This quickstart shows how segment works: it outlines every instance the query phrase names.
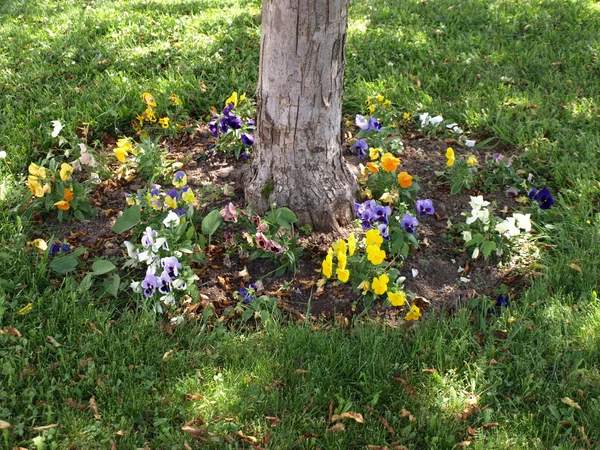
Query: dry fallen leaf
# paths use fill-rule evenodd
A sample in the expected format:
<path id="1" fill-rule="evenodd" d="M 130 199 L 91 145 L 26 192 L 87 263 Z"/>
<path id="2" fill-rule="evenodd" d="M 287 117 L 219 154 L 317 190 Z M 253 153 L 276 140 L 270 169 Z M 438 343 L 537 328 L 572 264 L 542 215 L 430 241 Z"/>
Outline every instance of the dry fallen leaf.
<path id="1" fill-rule="evenodd" d="M 162 362 L 167 361 L 172 358 L 176 351 L 176 349 L 172 349 L 164 353 L 163 357 L 162 358 Z"/>
<path id="2" fill-rule="evenodd" d="M 89 401 L 90 408 L 94 415 L 94 418 L 98 420 L 102 419 L 101 418 L 96 401 L 94 396 L 92 396 Z"/>
<path id="3" fill-rule="evenodd" d="M 321 436 L 310 432 L 308 432 L 303 435 L 302 435 L 294 442 L 297 444 L 301 443 L 306 440 L 312 438 L 318 438 Z"/>
<path id="4" fill-rule="evenodd" d="M 359 413 L 350 411 L 346 412 L 339 415 L 333 415 L 331 419 L 331 422 L 333 422 L 344 419 L 349 418 L 353 419 L 359 423 L 365 423 L 363 416 Z"/>
<path id="5" fill-rule="evenodd" d="M 388 450 L 390 449 L 386 446 L 371 445 L 367 445 L 367 450 Z"/>
<path id="6" fill-rule="evenodd" d="M 306 374 L 310 372 L 307 370 L 302 369 L 298 369 L 293 372 L 295 374 Z"/>
<path id="7" fill-rule="evenodd" d="M 461 448 L 467 447 L 471 445 L 471 441 L 463 441 L 457 444 L 456 443 L 456 447 Z"/>
<path id="8" fill-rule="evenodd" d="M 248 435 L 246 435 L 241 431 L 237 431 L 235 434 L 242 439 L 242 440 L 251 444 L 258 444 L 258 440 L 256 437 Z"/>
<path id="9" fill-rule="evenodd" d="M 121 429 L 120 430 L 116 432 L 116 435 L 120 436 L 124 436 L 125 434 L 125 430 Z"/>
<path id="10" fill-rule="evenodd" d="M 11 336 L 18 337 L 18 338 L 22 337 L 21 332 L 20 334 L 19 330 L 12 326 L 8 326 L 6 330 L 6 333 Z"/>
<path id="11" fill-rule="evenodd" d="M 490 423 L 485 424 L 481 427 L 485 430 L 498 426 L 500 424 L 497 422 L 492 422 Z"/>
<path id="12" fill-rule="evenodd" d="M 583 272 L 581 268 L 581 267 L 574 263 L 570 263 L 572 264 L 567 264 L 567 266 L 574 270 L 579 272 L 581 273 Z"/>
<path id="13" fill-rule="evenodd" d="M 185 425 L 180 429 L 184 432 L 187 433 L 192 437 L 196 439 L 203 437 L 207 432 L 203 429 L 199 429 L 199 428 L 186 425 Z"/>
<path id="14" fill-rule="evenodd" d="M 327 430 L 329 432 L 341 432 L 346 430 L 345 425 L 342 423 L 338 423 L 334 425 Z"/>
<path id="15" fill-rule="evenodd" d="M 578 403 L 568 397 L 563 397 L 565 398 L 561 398 L 561 401 L 571 407 L 581 410 L 581 408 L 578 404 Z"/>
<path id="16" fill-rule="evenodd" d="M 264 418 L 268 420 L 271 427 L 276 427 L 280 425 L 281 421 L 282 420 L 276 417 L 266 416 Z"/>
<path id="17" fill-rule="evenodd" d="M 395 430 L 389 424 L 385 418 L 380 418 L 379 421 L 381 423 L 385 426 L 389 434 L 393 435 L 395 434 Z"/>
<path id="18" fill-rule="evenodd" d="M 416 421 L 415 417 L 407 410 L 403 408 L 401 411 L 400 417 L 403 418 L 407 418 L 412 422 Z"/>
<path id="19" fill-rule="evenodd" d="M 117 447 L 115 442 L 114 439 L 110 438 L 109 440 L 110 448 L 112 450 L 117 450 Z"/>
<path id="20" fill-rule="evenodd" d="M 72 398 L 67 398 L 69 399 L 65 399 L 65 403 L 70 406 L 77 409 L 82 410 L 88 409 L 86 405 L 76 403 Z"/>
<path id="21" fill-rule="evenodd" d="M 0 421 L 0 430 L 5 429 L 7 429 L 11 427 L 11 424 L 5 421 L 1 420 Z"/>
<path id="22" fill-rule="evenodd" d="M 410 385 L 407 381 L 402 378 L 398 377 L 393 377 L 392 379 L 395 381 L 402 383 L 404 387 L 408 393 L 411 396 L 416 394 L 416 390 L 411 386 Z"/>
<path id="23" fill-rule="evenodd" d="M 204 396 L 199 394 L 185 394 L 183 399 L 186 401 L 199 400 L 204 399 Z"/>
<path id="24" fill-rule="evenodd" d="M 46 336 L 46 338 L 53 346 L 57 348 L 62 347 L 62 344 L 58 343 L 54 337 L 50 336 Z"/>
<path id="25" fill-rule="evenodd" d="M 53 423 L 55 424 L 45 425 L 47 426 L 32 427 L 31 429 L 39 432 L 48 430 L 54 428 L 58 427 L 60 425 L 57 423 Z"/>

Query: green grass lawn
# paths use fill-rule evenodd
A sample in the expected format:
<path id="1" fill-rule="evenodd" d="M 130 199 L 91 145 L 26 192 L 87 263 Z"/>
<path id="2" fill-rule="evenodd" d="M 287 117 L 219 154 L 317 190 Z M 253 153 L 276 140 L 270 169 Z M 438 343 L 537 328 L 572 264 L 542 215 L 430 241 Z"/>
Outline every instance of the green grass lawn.
<path id="1" fill-rule="evenodd" d="M 272 324 L 261 331 L 209 331 L 200 323 L 179 325 L 171 336 L 152 310 L 123 308 L 79 293 L 74 282 L 55 280 L 51 271 L 24 248 L 40 231 L 20 215 L 17 205 L 27 164 L 57 149 L 50 120 L 62 120 L 68 147 L 77 143 L 76 128 L 89 126 L 92 143 L 106 133 L 117 136 L 129 133 L 143 91 L 178 93 L 189 116 L 200 120 L 234 90 L 252 93 L 257 79 L 260 12 L 259 2 L 186 0 L 141 1 L 3 0 L 0 6 L 0 148 L 9 154 L 0 164 L 0 330 L 16 327 L 22 337 L 0 334 L 0 438 L 2 448 L 112 448 L 183 448 L 186 440 L 192 448 L 250 448 L 253 439 L 266 448 L 345 449 L 403 445 L 410 449 L 452 449 L 465 440 L 475 449 L 562 449 L 597 448 L 600 443 L 600 306 L 594 294 L 599 276 L 599 98 L 600 7 L 593 1 L 377 0 L 352 3 L 348 35 L 345 113 L 362 113 L 366 96 L 383 93 L 401 110 L 439 114 L 458 123 L 475 139 L 493 138 L 489 145 L 509 143 L 519 148 L 529 172 L 556 192 L 557 205 L 538 228 L 539 244 L 547 246 L 531 288 L 498 315 L 488 315 L 486 305 L 474 303 L 450 316 L 430 316 L 412 326 L 395 329 L 372 323 L 346 327 L 305 324 Z M 349 411 L 361 413 L 365 423 L 344 419 L 345 431 L 329 432 L 330 406 L 334 415 Z M 88 407 L 93 396 L 98 412 Z"/>

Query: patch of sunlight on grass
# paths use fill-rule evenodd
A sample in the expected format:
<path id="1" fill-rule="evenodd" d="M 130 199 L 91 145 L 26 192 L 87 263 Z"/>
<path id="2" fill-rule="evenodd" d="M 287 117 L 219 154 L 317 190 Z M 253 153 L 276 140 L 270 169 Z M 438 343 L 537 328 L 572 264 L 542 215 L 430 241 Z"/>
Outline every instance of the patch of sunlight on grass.
<path id="1" fill-rule="evenodd" d="M 369 32 L 370 20 L 366 19 L 356 19 L 358 20 L 349 21 L 348 28 L 348 33 L 358 33 L 363 34 L 367 33 L 368 30 Z"/>
<path id="2" fill-rule="evenodd" d="M 453 417 L 463 412 L 468 405 L 476 403 L 477 399 L 467 390 L 471 388 L 464 385 L 464 380 L 460 379 L 458 372 L 450 372 L 443 375 L 439 375 L 438 384 L 434 395 L 433 402 L 439 410 L 451 417 Z"/>
<path id="3" fill-rule="evenodd" d="M 588 98 L 584 97 L 578 97 L 564 107 L 574 118 L 579 119 L 585 119 L 590 120 L 594 118 L 598 115 L 598 107 L 593 99 Z"/>

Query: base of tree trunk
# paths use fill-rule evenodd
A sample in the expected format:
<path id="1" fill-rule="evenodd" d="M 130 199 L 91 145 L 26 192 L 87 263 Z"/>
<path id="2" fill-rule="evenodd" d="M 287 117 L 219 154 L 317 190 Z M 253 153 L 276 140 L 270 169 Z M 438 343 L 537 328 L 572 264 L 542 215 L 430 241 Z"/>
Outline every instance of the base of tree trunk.
<path id="1" fill-rule="evenodd" d="M 273 206 L 285 206 L 291 209 L 298 217 L 298 225 L 310 224 L 315 231 L 332 232 L 339 232 L 342 227 L 350 223 L 354 218 L 353 205 L 358 193 L 356 179 L 340 155 L 339 161 L 323 161 L 333 165 L 325 171 L 323 167 L 313 171 L 307 169 L 299 172 L 301 176 L 296 175 L 294 179 L 288 177 L 283 166 L 279 172 L 277 161 L 263 161 L 267 164 L 253 165 L 253 169 L 248 175 L 248 179 L 245 185 L 245 196 L 247 201 L 260 214 L 264 214 Z M 289 184 L 294 181 L 294 185 Z"/>

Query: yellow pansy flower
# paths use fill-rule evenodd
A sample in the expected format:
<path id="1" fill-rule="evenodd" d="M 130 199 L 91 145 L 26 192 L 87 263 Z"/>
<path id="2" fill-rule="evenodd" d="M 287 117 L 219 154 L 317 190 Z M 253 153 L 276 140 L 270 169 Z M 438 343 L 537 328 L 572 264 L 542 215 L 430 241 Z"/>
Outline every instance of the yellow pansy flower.
<path id="1" fill-rule="evenodd" d="M 377 160 L 380 156 L 381 148 L 370 148 L 369 151 L 369 155 L 371 160 Z"/>
<path id="2" fill-rule="evenodd" d="M 64 181 L 68 180 L 71 176 L 73 172 L 74 168 L 70 165 L 66 163 L 62 163 L 61 166 L 60 173 L 60 177 L 62 181 Z"/>
<path id="3" fill-rule="evenodd" d="M 382 95 L 380 94 L 376 96 L 377 101 L 381 103 L 385 100 L 385 97 Z"/>
<path id="4" fill-rule="evenodd" d="M 375 294 L 380 295 L 384 294 L 387 290 L 387 285 L 389 281 L 389 277 L 385 274 L 383 274 L 378 277 L 373 278 L 372 287 Z"/>
<path id="5" fill-rule="evenodd" d="M 128 154 L 126 151 L 121 148 L 117 147 L 118 148 L 113 149 L 113 151 L 120 162 L 123 163 L 125 162 L 126 157 Z"/>
<path id="6" fill-rule="evenodd" d="M 376 163 L 371 162 L 367 162 L 366 167 L 369 172 L 374 173 L 378 173 L 379 171 L 379 169 Z"/>
<path id="7" fill-rule="evenodd" d="M 350 272 L 346 269 L 338 267 L 336 270 L 336 274 L 339 281 L 344 282 L 344 283 L 348 281 Z"/>
<path id="8" fill-rule="evenodd" d="M 46 169 L 42 167 L 38 166 L 34 163 L 30 163 L 28 170 L 30 174 L 40 178 L 45 178 L 46 176 Z"/>
<path id="9" fill-rule="evenodd" d="M 399 173 L 397 178 L 398 182 L 399 185 L 403 188 L 407 188 L 411 186 L 413 182 L 413 177 L 405 171 Z"/>
<path id="10" fill-rule="evenodd" d="M 157 120 L 161 124 L 162 128 L 169 128 L 170 117 L 164 117 Z"/>
<path id="11" fill-rule="evenodd" d="M 187 203 L 193 203 L 195 199 L 195 196 L 192 190 L 188 188 L 182 194 L 182 199 Z"/>
<path id="12" fill-rule="evenodd" d="M 388 152 L 381 157 L 381 164 L 383 169 L 388 172 L 395 172 L 397 168 L 400 163 L 400 160 L 393 155 L 392 153 Z"/>
<path id="13" fill-rule="evenodd" d="M 405 304 L 406 300 L 406 296 L 405 292 L 388 292 L 388 298 L 392 306 L 401 306 Z"/>
<path id="14" fill-rule="evenodd" d="M 345 253 L 339 252 L 338 252 L 336 256 L 337 256 L 338 264 L 338 268 L 345 269 L 346 267 L 347 261 L 347 257 Z"/>
<path id="15" fill-rule="evenodd" d="M 373 105 L 370 105 L 367 107 L 367 111 L 371 114 L 375 111 L 375 107 Z"/>
<path id="16" fill-rule="evenodd" d="M 34 247 L 43 252 L 44 251 L 46 251 L 48 247 L 46 241 L 38 238 L 39 239 L 34 239 L 33 241 L 29 242 L 30 245 Z"/>
<path id="17" fill-rule="evenodd" d="M 226 106 L 231 103 L 232 105 L 233 103 L 234 107 L 237 107 L 238 101 L 238 95 L 236 91 L 234 91 L 229 98 L 226 99 L 225 104 Z"/>
<path id="18" fill-rule="evenodd" d="M 366 245 L 369 246 L 374 245 L 378 247 L 383 243 L 383 238 L 380 233 L 379 230 L 375 229 L 371 229 L 366 232 Z"/>
<path id="19" fill-rule="evenodd" d="M 55 203 L 54 204 L 58 209 L 63 210 L 65 211 L 70 209 L 70 204 L 66 201 L 62 200 Z"/>
<path id="20" fill-rule="evenodd" d="M 361 193 L 362 197 L 368 199 L 372 199 L 373 195 L 371 189 L 367 188 Z"/>
<path id="21" fill-rule="evenodd" d="M 371 245 L 366 247 L 367 258 L 373 265 L 377 265 L 381 264 L 384 260 L 386 256 L 385 251 L 381 249 L 376 245 Z"/>
<path id="22" fill-rule="evenodd" d="M 415 321 L 419 319 L 421 317 L 422 313 L 421 313 L 419 308 L 415 305 L 413 305 L 408 313 L 405 317 L 405 320 L 410 321 Z"/>
<path id="23" fill-rule="evenodd" d="M 171 103 L 176 106 L 181 105 L 182 103 L 181 99 L 175 94 L 173 93 L 169 96 Z"/>
<path id="24" fill-rule="evenodd" d="M 322 265 L 322 272 L 325 277 L 330 278 L 331 278 L 332 274 L 332 264 L 333 266 L 332 256 L 328 254 L 326 258 L 323 260 Z"/>
<path id="25" fill-rule="evenodd" d="M 402 116 L 403 119 L 407 121 L 409 121 L 411 118 L 411 116 L 410 112 L 404 112 Z"/>
<path id="26" fill-rule="evenodd" d="M 142 95 L 142 101 L 146 104 L 151 107 L 155 107 L 158 105 L 157 104 L 154 98 L 150 93 L 146 92 L 145 91 Z"/>
<path id="27" fill-rule="evenodd" d="M 149 106 L 148 106 L 145 111 L 144 113 L 150 122 L 155 123 L 157 120 L 153 109 Z"/>
<path id="28" fill-rule="evenodd" d="M 379 200 L 386 203 L 391 203 L 393 202 L 393 198 L 391 194 L 389 192 L 385 192 L 380 198 Z"/>
<path id="29" fill-rule="evenodd" d="M 367 280 L 362 281 L 357 287 L 357 289 L 362 290 L 362 294 L 365 295 L 367 294 L 370 288 L 370 282 Z"/>
<path id="30" fill-rule="evenodd" d="M 347 252 L 347 245 L 345 241 L 340 239 L 333 243 L 331 247 L 334 253 L 338 253 L 340 252 L 344 254 L 348 253 Z"/>
<path id="31" fill-rule="evenodd" d="M 445 155 L 447 159 L 447 166 L 450 167 L 454 165 L 455 159 L 455 155 L 454 150 L 450 147 L 448 147 Z"/>
<path id="32" fill-rule="evenodd" d="M 467 159 L 466 162 L 469 167 L 472 167 L 479 163 L 475 156 L 471 154 Z"/>
<path id="33" fill-rule="evenodd" d="M 351 233 L 348 237 L 348 252 L 351 257 L 354 253 L 356 248 L 356 238 L 354 233 Z"/>

